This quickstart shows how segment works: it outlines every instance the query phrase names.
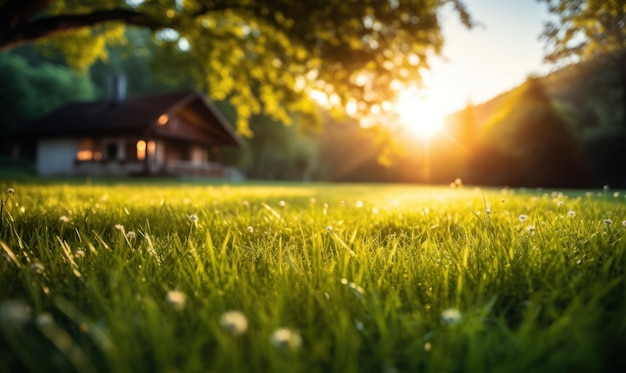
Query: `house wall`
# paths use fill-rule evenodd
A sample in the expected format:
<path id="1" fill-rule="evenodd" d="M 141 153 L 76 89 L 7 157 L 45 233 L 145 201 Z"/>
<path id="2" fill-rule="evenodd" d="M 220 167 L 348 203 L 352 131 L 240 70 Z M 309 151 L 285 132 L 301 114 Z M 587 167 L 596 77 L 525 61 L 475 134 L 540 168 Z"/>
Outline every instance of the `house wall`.
<path id="1" fill-rule="evenodd" d="M 74 174 L 74 161 L 79 147 L 78 140 L 66 139 L 48 139 L 39 141 L 37 147 L 37 172 L 41 175 L 69 175 Z"/>

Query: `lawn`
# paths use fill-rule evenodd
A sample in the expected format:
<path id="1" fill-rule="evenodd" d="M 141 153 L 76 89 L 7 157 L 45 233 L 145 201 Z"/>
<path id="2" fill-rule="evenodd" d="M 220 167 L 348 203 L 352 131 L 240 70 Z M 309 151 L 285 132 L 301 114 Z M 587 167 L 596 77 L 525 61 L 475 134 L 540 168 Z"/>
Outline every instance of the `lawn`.
<path id="1" fill-rule="evenodd" d="M 289 184 L 267 185 L 213 185 L 136 182 L 132 184 L 0 182 L 0 197 L 3 203 L 0 237 L 0 371 L 157 372 L 581 372 L 619 371 L 626 367 L 626 199 L 623 192 L 610 190 L 579 191 L 521 190 L 369 185 Z"/>

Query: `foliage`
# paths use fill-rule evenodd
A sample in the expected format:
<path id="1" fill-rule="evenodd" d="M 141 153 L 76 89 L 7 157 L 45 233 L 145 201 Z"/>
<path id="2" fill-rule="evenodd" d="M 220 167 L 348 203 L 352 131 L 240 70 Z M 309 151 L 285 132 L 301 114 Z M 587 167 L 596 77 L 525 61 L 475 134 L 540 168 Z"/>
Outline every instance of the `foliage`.
<path id="1" fill-rule="evenodd" d="M 603 56 L 604 60 L 610 63 L 610 67 L 616 70 L 621 91 L 622 124 L 626 128 L 626 3 L 622 0 L 539 0 L 547 3 L 549 12 L 557 17 L 555 21 L 546 22 L 542 36 L 548 44 L 549 52 L 546 56 L 546 60 L 551 62 L 568 61 L 578 62 L 588 60 L 594 57 Z"/>
<path id="2" fill-rule="evenodd" d="M 71 101 L 87 100 L 93 98 L 95 89 L 93 84 L 86 76 L 80 75 L 66 68 L 43 62 L 32 64 L 24 58 L 16 54 L 4 52 L 0 57 L 0 100 L 2 108 L 0 112 L 0 132 L 3 136 L 7 136 L 22 125 Z"/>
<path id="3" fill-rule="evenodd" d="M 579 144 L 569 125 L 555 109 L 546 93 L 540 79 L 530 78 L 519 88 L 516 95 L 511 95 L 510 102 L 501 112 L 493 117 L 484 130 L 482 142 L 478 147 L 472 160 L 473 182 L 486 183 L 492 185 L 559 187 L 565 186 L 580 187 L 590 184 L 588 169 L 582 156 Z"/>
<path id="4" fill-rule="evenodd" d="M 608 190 L 566 195 L 531 192 L 382 186 L 291 186 L 219 185 L 71 184 L 0 184 L 4 227 L 0 232 L 0 342 L 2 371 L 173 371 L 294 372 L 467 371 L 485 372 L 623 371 L 625 338 L 626 231 L 621 222 L 626 218 L 624 196 Z M 248 321 L 246 331 L 223 323 L 225 311 L 240 310 Z M 289 340 L 281 344 L 274 331 L 286 327 Z"/>
<path id="5" fill-rule="evenodd" d="M 394 89 L 405 83 L 419 80 L 421 69 L 428 67 L 428 58 L 431 53 L 438 53 L 442 45 L 438 12 L 445 5 L 455 6 L 464 24 L 471 26 L 472 22 L 461 0 L 405 0 L 341 1 L 331 0 L 304 2 L 291 0 L 201 1 L 165 1 L 5 0 L 0 7 L 0 46 L 9 47 L 32 40 L 43 40 L 60 48 L 66 53 L 68 63 L 80 68 L 106 58 L 106 43 L 123 43 L 122 23 L 152 29 L 164 53 L 187 63 L 180 67 L 191 68 L 209 90 L 211 99 L 218 101 L 229 99 L 237 111 L 237 127 L 242 134 L 250 135 L 247 119 L 260 113 L 287 124 L 290 120 L 289 111 L 313 112 L 315 108 L 308 95 L 311 89 L 323 90 L 336 108 L 354 101 L 362 116 L 377 112 L 382 102 L 392 98 Z"/>

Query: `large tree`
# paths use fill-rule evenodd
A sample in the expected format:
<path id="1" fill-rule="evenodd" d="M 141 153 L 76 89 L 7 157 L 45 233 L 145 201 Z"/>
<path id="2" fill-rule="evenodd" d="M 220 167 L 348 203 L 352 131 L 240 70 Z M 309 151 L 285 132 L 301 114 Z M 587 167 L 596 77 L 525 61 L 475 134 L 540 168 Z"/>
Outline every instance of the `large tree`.
<path id="1" fill-rule="evenodd" d="M 550 62 L 566 61 L 571 62 L 577 62 L 600 56 L 606 59 L 618 73 L 620 87 L 622 94 L 622 115 L 624 128 L 626 128 L 626 2 L 622 0 L 538 0 L 547 3 L 549 12 L 555 16 L 553 20 L 546 23 L 542 36 L 547 42 L 549 51 L 545 59 Z"/>
<path id="2" fill-rule="evenodd" d="M 443 6 L 454 6 L 463 23 L 470 27 L 472 22 L 461 0 L 318 0 L 312 1 L 290 0 L 0 0 L 0 49 L 7 49 L 32 41 L 43 41 L 54 44 L 64 52 L 68 64 L 81 69 L 98 60 L 106 59 L 106 44 L 123 42 L 123 26 L 129 25 L 151 29 L 163 48 L 194 59 L 197 70 L 202 72 L 203 85 L 215 101 L 227 99 L 236 106 L 239 132 L 248 133 L 247 120 L 253 114 L 265 114 L 273 119 L 289 122 L 289 111 L 313 111 L 309 93 L 313 88 L 325 93 L 327 103 L 337 108 L 347 107 L 363 116 L 376 114 L 389 106 L 382 104 L 393 97 L 394 90 L 409 82 L 419 81 L 421 69 L 428 68 L 428 58 L 431 53 L 438 53 L 443 43 L 438 15 Z"/>

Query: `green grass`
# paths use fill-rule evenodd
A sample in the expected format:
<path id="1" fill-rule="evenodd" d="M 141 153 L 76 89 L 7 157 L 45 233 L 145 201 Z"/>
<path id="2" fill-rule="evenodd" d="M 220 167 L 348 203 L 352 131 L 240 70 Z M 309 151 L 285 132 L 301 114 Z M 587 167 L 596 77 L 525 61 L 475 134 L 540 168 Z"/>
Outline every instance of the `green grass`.
<path id="1" fill-rule="evenodd" d="M 131 185 L 8 184 L 0 183 L 3 207 L 0 241 L 0 371 L 221 372 L 459 372 L 569 372 L 618 371 L 626 367 L 626 228 L 626 198 L 611 191 L 571 192 L 560 196 L 547 191 L 512 191 L 369 185 L 155 185 L 138 183 Z M 228 310 L 241 310 L 248 320 L 247 331 L 236 337 L 220 324 L 220 316 Z M 278 328 L 288 328 L 297 337 L 280 345 L 270 338 Z M 167 295 L 184 293 L 184 303 L 172 301 Z M 10 186 L 16 190 L 10 197 L 5 192 Z"/>

